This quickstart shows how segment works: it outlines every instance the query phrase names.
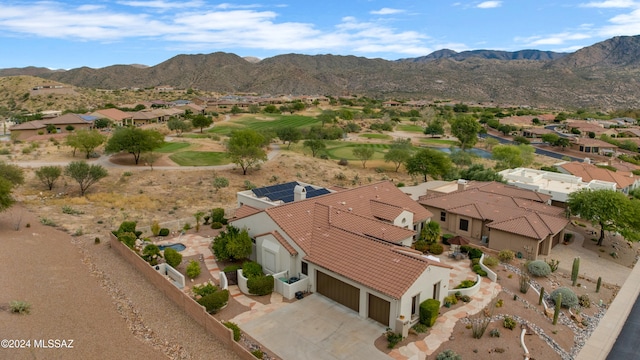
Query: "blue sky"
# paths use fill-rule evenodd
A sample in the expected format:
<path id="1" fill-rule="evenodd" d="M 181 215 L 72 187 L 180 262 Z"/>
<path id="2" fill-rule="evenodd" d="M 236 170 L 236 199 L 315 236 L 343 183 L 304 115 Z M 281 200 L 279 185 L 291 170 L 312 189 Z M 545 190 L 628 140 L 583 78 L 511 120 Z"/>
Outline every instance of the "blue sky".
<path id="1" fill-rule="evenodd" d="M 0 0 L 0 68 L 34 66 L 69 69 L 84 66 L 96 68 L 117 64 L 136 64 L 155 65 L 179 54 L 210 53 L 220 51 L 262 58 L 288 53 L 350 55 L 393 60 L 401 58 L 424 56 L 434 51 L 446 48 L 458 51 L 484 49 L 512 51 L 530 49 L 570 52 L 615 36 L 640 34 L 640 1 L 626 0 L 517 0 L 489 1 L 391 0 L 313 1 L 300 0 L 219 2 L 202 0 L 178 0 L 8 1 Z"/>

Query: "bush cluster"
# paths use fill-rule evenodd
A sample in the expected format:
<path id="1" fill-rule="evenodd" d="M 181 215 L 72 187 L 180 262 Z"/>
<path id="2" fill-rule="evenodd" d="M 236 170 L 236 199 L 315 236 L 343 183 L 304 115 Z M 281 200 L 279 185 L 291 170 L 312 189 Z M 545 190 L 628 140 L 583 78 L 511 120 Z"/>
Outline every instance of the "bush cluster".
<path id="1" fill-rule="evenodd" d="M 122 242 L 127 246 L 132 249 L 135 245 L 136 237 L 134 233 L 130 232 L 122 232 L 124 233 L 119 233 L 117 236 L 118 240 Z"/>
<path id="2" fill-rule="evenodd" d="M 224 322 L 222 324 L 233 331 L 233 335 L 234 341 L 238 342 L 240 340 L 241 336 L 241 331 L 238 325 L 235 323 L 228 321 Z"/>
<path id="3" fill-rule="evenodd" d="M 206 311 L 211 314 L 213 314 L 217 312 L 228 303 L 229 294 L 228 290 L 224 289 L 226 290 L 221 290 L 205 296 L 197 300 L 198 303 L 206 308 Z"/>
<path id="4" fill-rule="evenodd" d="M 243 275 L 247 278 L 262 276 L 263 274 L 262 266 L 259 263 L 251 261 L 247 261 L 242 265 Z"/>
<path id="5" fill-rule="evenodd" d="M 265 275 L 267 276 L 261 275 L 263 276 L 259 276 L 248 278 L 247 282 L 247 286 L 249 290 L 250 294 L 261 296 L 263 295 L 267 295 L 273 292 L 274 286 L 274 278 L 270 275 Z"/>
<path id="6" fill-rule="evenodd" d="M 448 349 L 441 352 L 436 356 L 436 360 L 463 360 L 461 359 L 463 358 L 452 350 Z"/>
<path id="7" fill-rule="evenodd" d="M 434 325 L 436 320 L 439 313 L 440 305 L 440 301 L 436 299 L 427 299 L 420 304 L 420 313 L 419 311 L 420 323 L 430 327 Z"/>
<path id="8" fill-rule="evenodd" d="M 460 289 L 469 288 L 475 285 L 476 283 L 476 281 L 472 280 L 463 280 L 459 285 L 454 288 L 456 289 Z"/>
<path id="9" fill-rule="evenodd" d="M 490 256 L 485 256 L 485 257 L 483 260 L 484 265 L 490 268 L 492 268 L 498 265 L 499 261 L 497 258 Z"/>
<path id="10" fill-rule="evenodd" d="M 438 243 L 434 243 L 429 246 L 429 252 L 435 255 L 439 255 L 443 253 L 443 245 Z"/>
<path id="11" fill-rule="evenodd" d="M 192 287 L 192 290 L 195 295 L 198 295 L 202 297 L 212 294 L 218 290 L 217 286 L 211 283 L 206 283 L 208 284 L 200 285 L 196 285 Z"/>
<path id="12" fill-rule="evenodd" d="M 558 296 L 558 294 L 562 294 L 561 306 L 565 308 L 571 308 L 579 305 L 579 300 L 575 293 L 570 289 L 565 287 L 561 287 L 553 291 L 550 295 L 551 299 L 556 303 Z"/>
<path id="13" fill-rule="evenodd" d="M 193 279 L 199 276 L 201 272 L 201 268 L 199 262 L 195 260 L 191 260 L 188 264 L 186 268 L 186 275 L 191 279 Z"/>
<path id="14" fill-rule="evenodd" d="M 533 276 L 540 277 L 544 277 L 548 276 L 551 272 L 551 268 L 548 263 L 542 260 L 535 260 L 528 263 L 527 267 L 529 271 Z"/>
<path id="15" fill-rule="evenodd" d="M 429 244 L 424 240 L 418 240 L 414 245 L 415 250 L 417 250 L 423 253 L 426 253 L 429 249 Z"/>
<path id="16" fill-rule="evenodd" d="M 162 228 L 158 231 L 158 235 L 161 236 L 165 237 L 169 235 L 170 234 L 170 230 L 167 228 Z"/>
<path id="17" fill-rule="evenodd" d="M 172 248 L 166 248 L 164 251 L 164 256 L 167 264 L 174 268 L 178 267 L 182 261 L 182 256 L 179 252 Z"/>
<path id="18" fill-rule="evenodd" d="M 503 262 L 508 263 L 512 261 L 515 257 L 515 255 L 513 251 L 508 249 L 503 249 L 505 250 L 501 250 L 498 254 L 498 259 Z"/>
<path id="19" fill-rule="evenodd" d="M 481 268 L 482 267 L 478 264 L 474 265 L 473 264 L 472 270 L 477 274 L 483 277 L 485 277 L 487 276 L 487 272 Z"/>

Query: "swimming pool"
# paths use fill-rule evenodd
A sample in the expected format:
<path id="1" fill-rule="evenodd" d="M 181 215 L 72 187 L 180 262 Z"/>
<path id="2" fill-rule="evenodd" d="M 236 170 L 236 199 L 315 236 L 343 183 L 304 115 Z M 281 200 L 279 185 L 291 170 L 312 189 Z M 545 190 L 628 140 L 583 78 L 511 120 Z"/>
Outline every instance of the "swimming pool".
<path id="1" fill-rule="evenodd" d="M 167 248 L 171 248 L 179 252 L 180 252 L 186 249 L 186 247 L 184 244 L 180 243 L 176 243 L 174 244 L 162 245 L 158 245 L 158 246 L 160 250 L 164 250 Z"/>

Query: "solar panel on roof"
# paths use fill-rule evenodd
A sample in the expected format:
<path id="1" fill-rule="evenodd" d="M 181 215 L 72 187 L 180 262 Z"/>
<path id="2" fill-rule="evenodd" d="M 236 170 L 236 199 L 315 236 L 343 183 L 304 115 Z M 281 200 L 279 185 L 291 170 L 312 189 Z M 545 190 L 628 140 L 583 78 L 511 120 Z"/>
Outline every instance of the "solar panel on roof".
<path id="1" fill-rule="evenodd" d="M 283 201 L 285 203 L 289 203 L 294 201 L 294 195 L 292 194 L 290 195 L 288 195 L 281 198 L 279 200 Z"/>

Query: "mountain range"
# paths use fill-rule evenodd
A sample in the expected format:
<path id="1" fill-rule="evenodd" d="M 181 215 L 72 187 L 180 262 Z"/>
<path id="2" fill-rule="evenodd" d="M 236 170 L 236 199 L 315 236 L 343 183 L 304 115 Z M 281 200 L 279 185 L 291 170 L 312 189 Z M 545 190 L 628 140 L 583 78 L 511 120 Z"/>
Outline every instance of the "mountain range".
<path id="1" fill-rule="evenodd" d="M 287 94 L 362 95 L 388 98 L 442 100 L 563 108 L 595 108 L 603 110 L 631 108 L 640 108 L 640 35 L 615 37 L 570 53 L 529 50 L 513 52 L 482 50 L 460 52 L 441 50 L 423 57 L 393 61 L 352 56 L 285 54 L 261 60 L 245 59 L 234 54 L 220 52 L 194 55 L 178 55 L 155 66 L 115 65 L 97 69 L 84 67 L 63 71 L 36 67 L 0 69 L 0 76 L 31 75 L 81 87 L 111 89 L 138 87 L 143 88 L 164 85 L 185 89 L 190 88 L 224 93 L 249 92 L 264 94 Z"/>

